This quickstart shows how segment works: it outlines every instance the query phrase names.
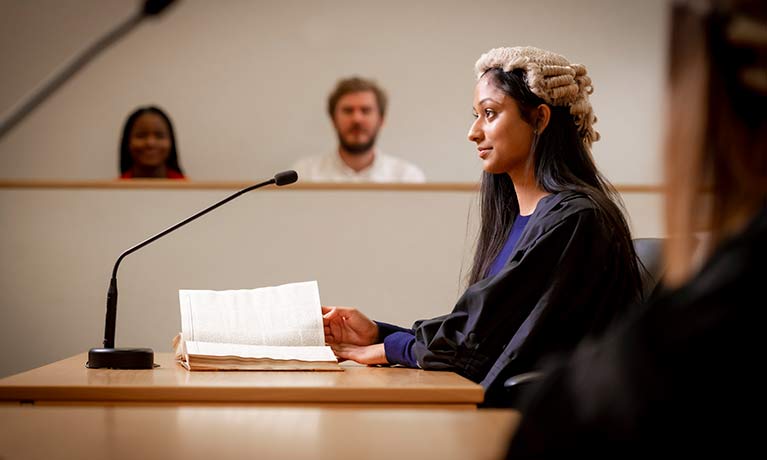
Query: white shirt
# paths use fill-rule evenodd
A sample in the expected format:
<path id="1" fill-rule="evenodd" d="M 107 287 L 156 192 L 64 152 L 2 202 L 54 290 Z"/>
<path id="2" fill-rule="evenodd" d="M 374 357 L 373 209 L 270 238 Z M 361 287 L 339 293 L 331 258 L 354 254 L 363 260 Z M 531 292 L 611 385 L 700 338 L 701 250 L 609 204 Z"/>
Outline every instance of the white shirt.
<path id="1" fill-rule="evenodd" d="M 301 159 L 294 164 L 293 168 L 297 171 L 299 179 L 314 182 L 399 182 L 420 183 L 425 182 L 425 175 L 417 166 L 404 160 L 376 151 L 373 163 L 369 166 L 358 172 L 346 165 L 336 151 L 329 154 L 305 158 Z"/>

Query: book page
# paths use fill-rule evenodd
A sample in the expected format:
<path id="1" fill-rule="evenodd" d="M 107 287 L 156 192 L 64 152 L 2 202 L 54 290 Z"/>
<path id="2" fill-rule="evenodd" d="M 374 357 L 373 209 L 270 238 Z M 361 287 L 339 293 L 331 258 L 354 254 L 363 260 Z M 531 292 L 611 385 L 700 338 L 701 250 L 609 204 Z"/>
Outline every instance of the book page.
<path id="1" fill-rule="evenodd" d="M 293 360 L 314 362 L 319 361 L 338 362 L 330 346 L 293 346 L 289 347 L 281 346 L 230 344 L 204 342 L 186 341 L 186 350 L 189 355 L 217 356 L 221 357 L 230 356 L 245 358 L 263 358 L 275 360 Z"/>
<path id="2" fill-rule="evenodd" d="M 187 341 L 280 346 L 325 346 L 318 285 L 316 281 L 310 281 L 256 289 L 215 291 L 209 290 L 179 290 L 182 332 L 183 336 Z"/>

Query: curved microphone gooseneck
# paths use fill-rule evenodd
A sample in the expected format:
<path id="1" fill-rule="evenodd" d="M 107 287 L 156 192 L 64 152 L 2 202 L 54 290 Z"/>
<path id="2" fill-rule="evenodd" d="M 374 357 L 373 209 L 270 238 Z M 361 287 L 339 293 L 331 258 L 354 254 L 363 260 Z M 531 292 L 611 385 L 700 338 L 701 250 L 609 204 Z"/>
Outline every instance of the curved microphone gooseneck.
<path id="1" fill-rule="evenodd" d="M 113 269 L 107 296 L 105 328 L 105 334 L 102 348 L 93 348 L 89 350 L 88 361 L 85 367 L 92 368 L 137 369 L 149 369 L 153 367 L 154 354 L 151 348 L 115 348 L 115 337 L 118 293 L 117 284 L 117 271 L 122 260 L 128 255 L 144 247 L 162 237 L 234 199 L 250 191 L 272 184 L 279 186 L 289 185 L 297 181 L 299 177 L 295 171 L 290 170 L 275 174 L 273 178 L 264 182 L 247 187 L 219 201 L 199 212 L 134 246 L 123 252 L 118 258 Z"/>

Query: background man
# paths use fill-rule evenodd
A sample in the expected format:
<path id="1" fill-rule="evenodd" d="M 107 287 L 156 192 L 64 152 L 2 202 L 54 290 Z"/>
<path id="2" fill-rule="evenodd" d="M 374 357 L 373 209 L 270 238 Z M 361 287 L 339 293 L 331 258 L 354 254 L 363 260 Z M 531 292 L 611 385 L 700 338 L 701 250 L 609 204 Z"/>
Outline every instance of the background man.
<path id="1" fill-rule="evenodd" d="M 328 98 L 328 112 L 338 137 L 339 144 L 336 152 L 324 155 L 301 159 L 293 167 L 298 173 L 301 179 L 311 181 L 348 182 L 425 182 L 425 176 L 417 166 L 401 159 L 381 153 L 375 146 L 378 130 L 383 126 L 387 102 L 386 93 L 372 81 L 358 77 L 352 77 L 340 80 Z"/>

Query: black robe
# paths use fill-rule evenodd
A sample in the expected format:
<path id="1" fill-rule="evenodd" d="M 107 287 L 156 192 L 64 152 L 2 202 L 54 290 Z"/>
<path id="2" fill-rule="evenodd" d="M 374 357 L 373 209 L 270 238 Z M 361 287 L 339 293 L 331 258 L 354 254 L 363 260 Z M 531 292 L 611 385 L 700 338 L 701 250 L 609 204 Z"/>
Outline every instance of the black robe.
<path id="1" fill-rule="evenodd" d="M 526 406 L 523 421 L 512 442 L 509 458 L 571 457 L 581 455 L 612 458 L 666 456 L 685 458 L 747 458 L 764 449 L 765 384 L 763 376 L 766 349 L 764 335 L 766 310 L 764 265 L 767 260 L 767 207 L 741 234 L 721 245 L 698 273 L 682 287 L 662 294 L 624 322 L 611 330 L 600 340 L 583 343 L 572 356 L 552 368 Z"/>
<path id="2" fill-rule="evenodd" d="M 507 265 L 497 275 L 478 282 L 468 288 L 450 314 L 416 322 L 413 329 L 416 337 L 413 351 L 419 365 L 425 369 L 442 369 L 454 371 L 482 384 L 486 390 L 486 405 L 504 405 L 502 384 L 509 376 L 532 370 L 540 357 L 548 353 L 572 349 L 586 335 L 599 333 L 635 299 L 638 287 L 628 268 L 637 260 L 622 260 L 615 244 L 615 229 L 609 227 L 601 217 L 601 212 L 587 196 L 574 192 L 564 192 L 546 196 L 540 201 L 525 228 Z"/>

